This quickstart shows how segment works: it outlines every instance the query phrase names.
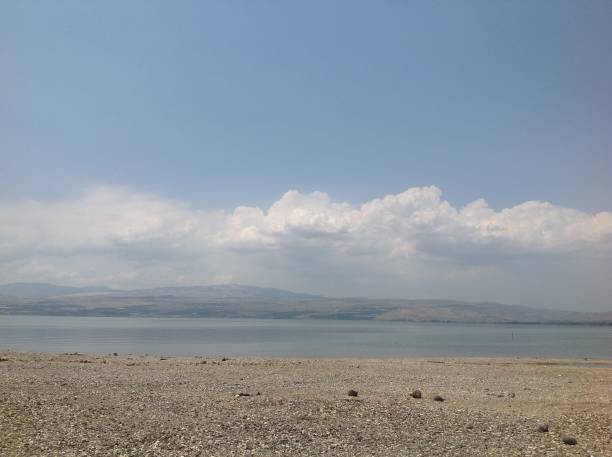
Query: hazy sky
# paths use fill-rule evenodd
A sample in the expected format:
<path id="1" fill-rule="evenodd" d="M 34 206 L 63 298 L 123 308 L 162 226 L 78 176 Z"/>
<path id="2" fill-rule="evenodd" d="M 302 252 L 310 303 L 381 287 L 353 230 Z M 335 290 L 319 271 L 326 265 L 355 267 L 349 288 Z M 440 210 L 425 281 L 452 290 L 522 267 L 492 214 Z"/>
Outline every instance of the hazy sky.
<path id="1" fill-rule="evenodd" d="M 121 287 L 236 282 L 336 295 L 461 298 L 575 309 L 612 309 L 612 1 L 481 1 L 162 2 L 146 1 L 61 2 L 3 1 L 0 6 L 0 281 L 46 281 L 65 284 L 104 284 Z"/>

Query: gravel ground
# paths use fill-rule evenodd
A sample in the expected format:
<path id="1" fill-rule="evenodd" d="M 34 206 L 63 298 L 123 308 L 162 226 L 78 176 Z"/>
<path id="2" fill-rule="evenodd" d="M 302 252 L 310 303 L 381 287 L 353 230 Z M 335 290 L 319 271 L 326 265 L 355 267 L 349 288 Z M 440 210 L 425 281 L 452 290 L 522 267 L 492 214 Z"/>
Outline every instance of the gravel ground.
<path id="1" fill-rule="evenodd" d="M 318 359 L 290 360 L 134 357 L 70 354 L 20 353 L 0 351 L 0 456 L 217 456 L 233 455 L 436 456 L 530 456 L 612 456 L 612 361 L 513 359 Z M 415 388 L 422 391 L 421 400 L 409 396 Z M 576 438 L 577 445 L 563 444 L 566 436 Z M 548 424 L 549 432 L 538 432 L 540 423 Z M 357 390 L 358 396 L 348 396 L 349 389 Z M 445 401 L 434 401 L 435 394 Z"/>

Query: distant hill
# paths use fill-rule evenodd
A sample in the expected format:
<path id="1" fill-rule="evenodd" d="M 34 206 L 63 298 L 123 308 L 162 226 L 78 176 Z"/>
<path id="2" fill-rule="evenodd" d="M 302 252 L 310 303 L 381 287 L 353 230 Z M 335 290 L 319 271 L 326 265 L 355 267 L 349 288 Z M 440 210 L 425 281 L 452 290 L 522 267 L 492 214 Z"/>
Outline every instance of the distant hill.
<path id="1" fill-rule="evenodd" d="M 0 286 L 0 314 L 83 316 L 197 317 L 260 318 L 292 318 L 355 319 L 424 322 L 521 323 L 612 324 L 612 312 L 586 312 L 560 311 L 494 303 L 420 299 L 416 300 L 349 298 L 332 298 L 277 289 L 232 284 L 223 285 L 180 287 L 167 287 L 133 290 L 114 290 L 107 287 L 88 287 L 82 288 L 33 283 L 17 283 Z"/>
<path id="2" fill-rule="evenodd" d="M 169 287 L 135 290 L 121 292 L 123 295 L 136 297 L 152 295 L 157 296 L 171 296 L 188 298 L 209 299 L 317 299 L 322 298 L 321 296 L 301 293 L 297 293 L 275 288 L 264 288 L 252 286 L 233 284 L 225 285 L 195 286 Z"/>
<path id="3" fill-rule="evenodd" d="M 107 287 L 77 287 L 61 286 L 45 283 L 31 283 L 22 282 L 0 285 L 0 295 L 17 297 L 22 298 L 45 298 L 49 297 L 85 293 L 105 292 L 113 290 Z"/>

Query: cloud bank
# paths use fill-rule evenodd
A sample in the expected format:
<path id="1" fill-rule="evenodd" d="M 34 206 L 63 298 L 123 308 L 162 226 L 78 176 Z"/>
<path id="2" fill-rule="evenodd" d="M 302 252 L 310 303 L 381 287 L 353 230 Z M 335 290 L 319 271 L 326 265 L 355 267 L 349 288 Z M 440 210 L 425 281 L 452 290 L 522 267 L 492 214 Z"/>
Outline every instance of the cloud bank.
<path id="1" fill-rule="evenodd" d="M 42 280 L 75 284 L 108 284 L 124 287 L 134 287 L 173 284 L 201 284 L 230 281 L 294 288 L 309 291 L 344 295 L 429 296 L 500 300 L 554 306 L 587 305 L 606 309 L 611 285 L 604 278 L 612 272 L 612 211 L 593 214 L 534 200 L 495 212 L 482 198 L 458 209 L 444 199 L 439 187 L 418 187 L 356 205 L 335 201 L 324 192 L 302 193 L 291 189 L 267 209 L 241 206 L 231 211 L 200 212 L 186 203 L 112 187 L 99 187 L 87 190 L 79 198 L 54 202 L 26 201 L 0 206 L 0 281 Z"/>

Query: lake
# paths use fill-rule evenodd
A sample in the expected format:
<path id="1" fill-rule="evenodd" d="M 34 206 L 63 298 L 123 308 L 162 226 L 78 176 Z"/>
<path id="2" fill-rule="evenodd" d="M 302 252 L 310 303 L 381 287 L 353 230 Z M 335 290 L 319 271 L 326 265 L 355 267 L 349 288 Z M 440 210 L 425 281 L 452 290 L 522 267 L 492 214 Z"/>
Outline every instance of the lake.
<path id="1" fill-rule="evenodd" d="M 32 351 L 174 355 L 282 357 L 412 357 L 461 356 L 582 357 L 612 359 L 612 326 L 548 325 L 457 324 L 326 320 L 211 319 L 86 317 L 10 316 L 0 315 L 0 349 Z"/>

